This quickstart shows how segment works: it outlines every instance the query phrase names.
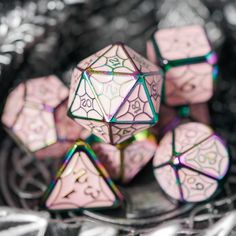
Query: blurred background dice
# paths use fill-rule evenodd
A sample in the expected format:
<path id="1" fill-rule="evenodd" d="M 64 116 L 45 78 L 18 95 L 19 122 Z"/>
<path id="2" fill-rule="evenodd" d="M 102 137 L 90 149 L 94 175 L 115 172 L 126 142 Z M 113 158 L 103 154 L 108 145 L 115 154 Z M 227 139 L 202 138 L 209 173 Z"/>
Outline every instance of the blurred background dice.
<path id="1" fill-rule="evenodd" d="M 67 151 L 74 141 L 80 138 L 85 139 L 89 134 L 89 132 L 68 118 L 66 114 L 69 91 L 67 87 L 54 75 L 31 79 L 21 83 L 9 94 L 4 109 L 2 117 L 2 121 L 7 131 L 20 145 L 23 149 L 32 153 L 38 158 L 53 157 L 62 157 Z"/>

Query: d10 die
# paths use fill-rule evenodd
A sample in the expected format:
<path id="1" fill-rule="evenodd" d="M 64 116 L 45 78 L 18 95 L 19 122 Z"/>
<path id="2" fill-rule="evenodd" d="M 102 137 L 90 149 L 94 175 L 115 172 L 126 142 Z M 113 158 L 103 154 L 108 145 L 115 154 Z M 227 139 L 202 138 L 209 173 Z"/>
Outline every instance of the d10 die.
<path id="1" fill-rule="evenodd" d="M 114 208 L 120 206 L 123 200 L 123 196 L 111 180 L 109 176 L 104 168 L 97 158 L 95 154 L 89 146 L 82 141 L 78 141 L 68 152 L 64 160 L 64 163 L 58 173 L 56 178 L 52 182 L 45 194 L 44 200 L 45 206 L 48 210 L 70 210 L 93 209 L 105 209 Z"/>
<path id="2" fill-rule="evenodd" d="M 208 101 L 213 96 L 213 81 L 216 77 L 217 73 L 216 61 L 217 61 L 216 55 L 213 52 L 203 28 L 198 25 L 191 25 L 193 26 L 188 26 L 176 28 L 162 29 L 155 32 L 152 38 L 147 45 L 147 53 L 148 57 L 153 63 L 157 63 L 163 67 L 166 73 L 165 78 L 164 100 L 167 105 L 176 106 L 188 104 L 201 103 Z"/>
<path id="3" fill-rule="evenodd" d="M 223 141 L 218 136 L 214 134 L 212 129 L 207 126 L 200 123 L 193 122 L 178 126 L 176 129 L 167 133 L 161 141 L 156 153 L 153 161 L 154 173 L 158 183 L 167 195 L 177 200 L 185 202 L 198 202 L 206 200 L 213 196 L 222 185 L 222 181 L 226 174 L 229 168 L 229 155 L 226 147 Z"/>
<path id="4" fill-rule="evenodd" d="M 110 144 L 104 143 L 96 143 L 92 145 L 93 151 L 97 154 L 98 158 L 103 164 L 110 175 L 112 179 L 121 181 L 123 183 L 129 183 L 153 157 L 157 146 L 155 138 L 149 134 L 148 135 L 144 134 L 145 130 L 144 132 L 134 136 L 134 141 L 124 147 L 120 147 L 114 146 Z"/>
<path id="5" fill-rule="evenodd" d="M 79 138 L 85 138 L 90 134 L 83 127 L 78 125 L 66 116 L 69 89 L 55 76 L 51 75 L 46 77 L 31 79 L 18 85 L 8 96 L 4 109 L 2 117 L 2 122 L 5 126 L 9 134 L 27 151 L 34 153 L 35 156 L 39 158 L 52 157 L 60 157 L 64 155 L 71 144 Z"/>
<path id="6" fill-rule="evenodd" d="M 80 62 L 74 70 L 71 81 L 71 87 L 69 99 L 69 108 L 68 115 L 74 120 L 102 139 L 107 143 L 116 144 L 120 143 L 129 138 L 136 133 L 153 125 L 158 121 L 158 116 L 160 101 L 160 97 L 162 85 L 162 77 L 160 68 L 154 65 L 127 46 L 122 44 L 114 44 L 105 48 L 93 55 Z"/>

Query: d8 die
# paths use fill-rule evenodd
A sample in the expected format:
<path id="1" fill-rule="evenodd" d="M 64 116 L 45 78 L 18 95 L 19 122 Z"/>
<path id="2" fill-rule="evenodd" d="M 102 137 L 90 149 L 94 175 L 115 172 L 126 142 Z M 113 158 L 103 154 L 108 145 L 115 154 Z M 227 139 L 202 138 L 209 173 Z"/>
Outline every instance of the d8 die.
<path id="1" fill-rule="evenodd" d="M 193 25 L 191 26 L 187 26 L 175 28 L 162 29 L 155 32 L 152 38 L 147 45 L 147 53 L 148 57 L 153 63 L 157 63 L 162 66 L 165 72 L 164 100 L 167 105 L 175 106 L 198 103 L 202 103 L 207 101 L 213 96 L 213 81 L 216 77 L 217 73 L 217 69 L 216 65 L 217 59 L 216 54 L 213 52 L 204 29 L 198 25 Z"/>
<path id="2" fill-rule="evenodd" d="M 191 122 L 186 124 L 181 125 L 166 134 L 161 141 L 153 160 L 154 173 L 158 183 L 165 193 L 174 199 L 185 202 L 197 202 L 204 201 L 215 195 L 220 187 L 222 187 L 222 182 L 229 168 L 229 155 L 226 146 L 219 136 L 215 135 L 212 129 L 207 126 L 200 123 Z"/>
<path id="3" fill-rule="evenodd" d="M 160 97 L 162 86 L 162 74 L 160 68 L 156 66 L 147 60 L 127 46 L 119 43 L 111 45 L 105 48 L 93 55 L 80 62 L 74 70 L 71 81 L 71 87 L 69 99 L 69 106 L 68 115 L 78 123 L 82 125 L 107 143 L 117 144 L 122 142 L 144 129 L 148 128 L 153 125 L 158 121 L 158 116 L 160 101 Z"/>
<path id="4" fill-rule="evenodd" d="M 66 116 L 69 89 L 55 76 L 51 75 L 46 77 L 31 79 L 18 85 L 8 96 L 4 109 L 2 117 L 2 122 L 5 126 L 7 131 L 20 145 L 23 149 L 32 153 L 38 158 L 53 157 L 60 157 L 64 155 L 71 144 L 78 138 L 85 138 L 90 134 L 83 127 L 78 125 Z"/>
<path id="5" fill-rule="evenodd" d="M 139 134 L 134 136 L 134 140 L 129 144 L 124 147 L 120 147 L 114 146 L 110 144 L 104 143 L 96 143 L 92 145 L 92 147 L 98 158 L 104 166 L 110 175 L 112 179 L 121 181 L 123 183 L 129 183 L 153 157 L 157 146 L 155 138 L 151 135 L 144 131 Z"/>

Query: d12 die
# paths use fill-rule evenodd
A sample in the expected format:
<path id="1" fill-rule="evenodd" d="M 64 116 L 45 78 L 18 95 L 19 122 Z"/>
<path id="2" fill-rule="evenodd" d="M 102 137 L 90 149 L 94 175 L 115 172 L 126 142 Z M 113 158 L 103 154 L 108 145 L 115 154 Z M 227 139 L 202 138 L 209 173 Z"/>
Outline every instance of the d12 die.
<path id="1" fill-rule="evenodd" d="M 191 122 L 186 124 L 181 125 L 166 134 L 161 141 L 158 148 L 153 161 L 154 173 L 158 183 L 167 195 L 177 200 L 185 202 L 197 202 L 204 201 L 215 195 L 218 189 L 222 186 L 222 182 L 229 168 L 229 155 L 226 147 L 224 143 L 218 136 L 214 134 L 212 129 L 207 126 L 200 123 Z"/>
<path id="2" fill-rule="evenodd" d="M 56 76 L 51 75 L 44 77 L 31 79 L 18 85 L 8 96 L 4 109 L 2 117 L 2 122 L 5 126 L 9 134 L 20 144 L 23 149 L 32 153 L 38 158 L 53 157 L 60 157 L 64 155 L 71 144 L 79 138 L 85 138 L 90 134 L 83 127 L 78 125 L 66 116 L 69 90 Z"/>
<path id="3" fill-rule="evenodd" d="M 160 68 L 154 65 L 127 46 L 122 44 L 114 44 L 105 48 L 93 55 L 80 62 L 74 70 L 71 81 L 71 87 L 69 99 L 69 106 L 68 115 L 74 120 L 102 139 L 107 143 L 116 144 L 120 143 L 129 138 L 136 133 L 153 125 L 158 121 L 158 116 L 162 83 L 162 76 Z"/>
<path id="4" fill-rule="evenodd" d="M 114 208 L 120 206 L 123 200 L 123 196 L 114 184 L 90 147 L 82 141 L 78 141 L 68 152 L 64 160 L 64 163 L 58 173 L 56 178 L 52 182 L 45 194 L 44 199 L 44 205 L 49 210 L 71 210 L 92 209 L 105 209 Z"/>
<path id="5" fill-rule="evenodd" d="M 164 100 L 166 104 L 173 106 L 185 105 L 187 104 L 202 103 L 207 101 L 213 96 L 213 82 L 217 75 L 217 69 L 216 65 L 217 59 L 216 55 L 212 50 L 205 32 L 201 26 L 197 25 L 193 25 L 191 26 L 187 26 L 174 28 L 162 29 L 155 32 L 152 38 L 147 45 L 147 53 L 148 57 L 152 62 L 160 65 L 164 68 L 165 72 Z"/>

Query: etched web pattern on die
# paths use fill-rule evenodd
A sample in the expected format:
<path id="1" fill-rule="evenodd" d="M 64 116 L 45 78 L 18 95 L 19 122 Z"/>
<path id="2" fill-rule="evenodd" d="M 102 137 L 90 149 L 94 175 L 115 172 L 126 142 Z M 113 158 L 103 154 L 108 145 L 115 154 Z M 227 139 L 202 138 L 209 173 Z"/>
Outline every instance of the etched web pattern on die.
<path id="1" fill-rule="evenodd" d="M 162 189 L 170 196 L 175 199 L 181 200 L 181 195 L 179 186 L 177 180 L 176 174 L 174 170 L 170 165 L 166 165 L 166 166 L 159 168 L 154 169 L 154 173 L 157 180 Z"/>
<path id="2" fill-rule="evenodd" d="M 153 160 L 153 164 L 154 168 L 159 166 L 162 165 L 167 164 L 172 159 L 173 155 L 173 144 L 172 137 L 173 139 L 172 132 L 168 132 L 162 139 L 157 147 L 155 155 Z"/>
<path id="3" fill-rule="evenodd" d="M 83 70 L 87 69 L 87 68 L 95 62 L 96 62 L 97 59 L 108 50 L 113 46 L 110 45 L 106 47 L 95 53 L 81 61 L 77 66 Z"/>
<path id="4" fill-rule="evenodd" d="M 202 175 L 202 174 L 196 172 L 185 168 L 182 168 L 178 171 L 181 184 L 182 194 L 183 192 L 183 197 L 185 201 L 194 202 L 202 201 L 206 200 L 212 196 L 215 192 L 218 186 L 218 182 L 217 181 Z"/>
<path id="5" fill-rule="evenodd" d="M 110 142 L 110 138 L 109 129 L 108 126 L 110 125 L 103 122 L 101 122 L 89 120 L 77 119 L 76 117 L 75 120 L 76 122 L 84 127 L 100 138 L 106 142 Z"/>
<path id="6" fill-rule="evenodd" d="M 153 119 L 153 114 L 148 100 L 147 95 L 142 84 L 137 84 L 136 86 L 127 98 L 125 102 L 121 107 L 117 114 L 116 113 L 115 117 L 118 122 L 120 121 L 131 122 L 151 122 Z"/>
<path id="7" fill-rule="evenodd" d="M 31 152 L 36 151 L 47 146 L 56 142 L 57 141 L 57 137 L 55 125 L 54 118 L 52 113 L 41 109 L 33 109 L 29 107 L 25 106 L 18 117 L 17 121 L 16 122 L 13 127 L 13 131 L 16 135 L 25 145 Z"/>
<path id="8" fill-rule="evenodd" d="M 103 178 L 90 160 L 88 156 L 83 152 L 78 152 L 74 154 L 56 183 L 51 193 L 46 202 L 46 206 L 50 209 L 75 209 L 80 208 L 107 207 L 111 207 L 116 199 L 114 194 Z"/>
<path id="9" fill-rule="evenodd" d="M 166 72 L 165 87 L 165 94 L 166 92 L 165 99 L 166 103 L 170 105 L 180 105 L 196 103 L 200 103 L 208 101 L 213 95 L 213 67 L 206 63 L 196 63 L 198 64 L 187 65 L 175 67 Z"/>
<path id="10" fill-rule="evenodd" d="M 31 79 L 26 82 L 26 95 L 25 99 L 27 103 L 28 102 L 38 104 L 42 104 L 52 107 L 50 108 L 54 108 L 57 106 L 64 100 L 68 97 L 69 93 L 69 91 L 67 87 L 55 76 L 51 75 L 52 76 L 43 77 L 39 78 Z"/>
<path id="11" fill-rule="evenodd" d="M 89 84 L 85 78 L 81 79 L 79 87 L 76 94 L 70 110 L 71 110 L 73 116 L 80 118 L 88 118 L 92 119 L 101 120 L 103 119 L 103 115 L 98 103 L 92 90 Z"/>
<path id="12" fill-rule="evenodd" d="M 162 58 L 169 60 L 174 60 L 190 58 L 197 57 L 205 56 L 207 54 L 212 50 L 210 46 L 205 32 L 201 26 L 196 25 L 194 26 L 189 26 L 176 28 L 164 29 L 159 30 L 155 33 L 154 37 L 157 45 L 160 51 Z"/>
<path id="13" fill-rule="evenodd" d="M 133 135 L 141 131 L 150 127 L 150 124 L 111 124 L 111 131 L 114 145 L 122 142 L 129 138 Z"/>
<path id="14" fill-rule="evenodd" d="M 133 62 L 139 71 L 143 73 L 155 72 L 159 72 L 160 70 L 160 68 L 139 54 L 129 47 L 128 46 L 124 46 L 128 54 L 131 58 Z"/>
<path id="15" fill-rule="evenodd" d="M 213 130 L 209 127 L 203 124 L 195 122 L 192 122 L 178 126 L 174 131 L 175 133 L 175 152 L 180 153 L 182 153 L 191 148 L 195 145 L 201 142 L 208 137 L 213 134 Z"/>
<path id="16" fill-rule="evenodd" d="M 201 172 L 217 179 L 219 179 L 223 177 L 226 173 L 229 167 L 229 156 L 226 148 L 219 139 L 218 137 L 214 135 L 207 139 L 203 142 L 198 145 L 181 156 L 180 157 L 180 162 L 189 167 L 197 170 Z"/>
<path id="17" fill-rule="evenodd" d="M 135 72 L 136 70 L 130 59 L 127 55 L 123 48 L 123 46 L 118 44 L 119 45 L 113 45 L 113 47 L 100 57 L 95 63 L 91 65 L 91 68 L 95 71 L 111 72 L 120 73 L 127 73 L 131 74 Z"/>
<path id="18" fill-rule="evenodd" d="M 116 75 L 94 74 L 95 73 L 91 74 L 89 78 L 98 98 L 99 101 L 106 116 L 105 118 L 109 121 L 113 117 L 115 113 L 119 108 L 127 95 L 134 85 L 136 81 L 135 79 L 136 78 L 131 75 Z"/>
<path id="19" fill-rule="evenodd" d="M 161 97 L 162 87 L 163 79 L 161 75 L 152 75 L 148 76 L 145 76 L 145 82 L 151 98 L 154 109 L 156 113 L 160 113 L 159 112 Z"/>
<path id="20" fill-rule="evenodd" d="M 92 147 L 97 156 L 100 161 L 104 166 L 108 172 L 112 179 L 116 179 L 120 178 L 121 169 L 120 150 L 119 150 L 114 146 L 109 144 L 103 143 L 95 143 Z"/>

